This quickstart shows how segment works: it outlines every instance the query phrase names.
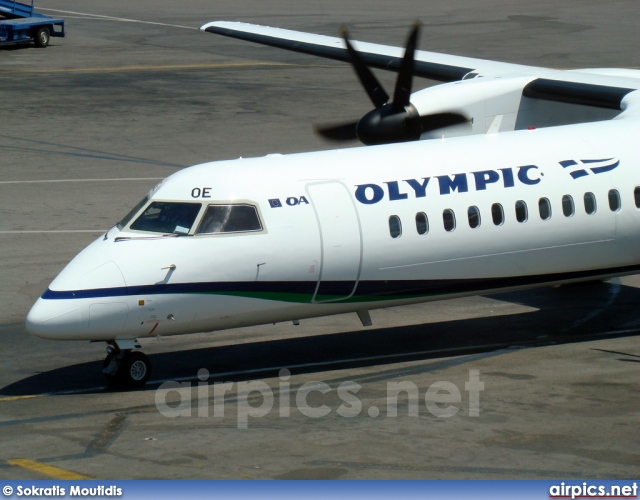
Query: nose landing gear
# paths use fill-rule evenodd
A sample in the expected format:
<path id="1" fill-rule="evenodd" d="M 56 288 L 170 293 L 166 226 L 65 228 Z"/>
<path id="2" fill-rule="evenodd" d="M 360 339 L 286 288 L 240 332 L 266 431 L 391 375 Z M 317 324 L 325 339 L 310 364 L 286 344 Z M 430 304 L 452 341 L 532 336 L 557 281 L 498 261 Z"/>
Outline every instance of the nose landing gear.
<path id="1" fill-rule="evenodd" d="M 145 384 L 149 379 L 151 372 L 150 358 L 140 351 L 132 351 L 136 347 L 140 347 L 136 340 L 124 340 L 108 341 L 107 354 L 103 364 L 103 373 L 109 387 L 114 388 L 124 388 L 139 387 Z"/>

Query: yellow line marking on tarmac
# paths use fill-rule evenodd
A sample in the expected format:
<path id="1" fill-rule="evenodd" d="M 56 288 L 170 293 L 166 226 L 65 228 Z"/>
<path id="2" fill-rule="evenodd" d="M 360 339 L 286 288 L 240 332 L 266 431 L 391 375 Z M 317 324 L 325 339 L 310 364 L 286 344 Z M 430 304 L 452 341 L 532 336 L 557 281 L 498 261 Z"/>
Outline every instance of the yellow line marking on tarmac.
<path id="1" fill-rule="evenodd" d="M 13 459 L 7 460 L 7 464 L 25 469 L 60 480 L 78 480 L 93 479 L 91 478 L 77 473 L 53 466 L 44 464 L 36 461 L 24 459 Z"/>
<path id="2" fill-rule="evenodd" d="M 211 63 L 195 64 L 173 65 L 137 65 L 133 66 L 82 68 L 52 69 L 38 69 L 1 71 L 0 74 L 17 73 L 62 73 L 85 72 L 106 72 L 129 71 L 154 70 L 194 69 L 205 68 L 222 68 L 245 67 L 254 67 L 297 66 L 292 64 L 284 63 L 256 62 L 249 62 L 245 63 Z"/>
<path id="3" fill-rule="evenodd" d="M 41 397 L 43 395 L 27 395 L 23 396 L 14 396 L 2 397 L 0 398 L 0 402 L 6 402 L 19 400 L 26 399 Z"/>
<path id="4" fill-rule="evenodd" d="M 335 65 L 305 64 L 277 63 L 262 62 L 247 62 L 243 63 L 208 63 L 196 64 L 174 65 L 138 65 L 134 66 L 82 68 L 52 69 L 40 69 L 12 70 L 0 71 L 0 75 L 11 74 L 40 73 L 71 73 L 94 72 L 115 72 L 138 71 L 167 70 L 217 68 L 226 68 L 243 67 L 247 68 L 254 67 L 303 67 L 308 68 L 312 67 L 317 68 L 340 68 L 343 66 Z"/>

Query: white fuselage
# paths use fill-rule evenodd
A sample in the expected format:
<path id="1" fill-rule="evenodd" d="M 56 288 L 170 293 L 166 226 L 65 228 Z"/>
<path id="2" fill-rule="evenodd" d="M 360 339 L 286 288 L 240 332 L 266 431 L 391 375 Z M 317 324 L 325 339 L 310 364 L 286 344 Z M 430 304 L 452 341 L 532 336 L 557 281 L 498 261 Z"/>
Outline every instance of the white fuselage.
<path id="1" fill-rule="evenodd" d="M 108 340 L 209 331 L 504 290 L 636 273 L 640 271 L 640 196 L 633 192 L 640 183 L 640 169 L 636 141 L 640 134 L 638 120 L 622 119 L 612 121 L 374 147 L 210 163 L 192 167 L 172 175 L 153 191 L 148 201 L 201 203 L 194 225 L 171 235 L 114 227 L 84 250 L 61 272 L 29 313 L 26 327 L 35 334 L 45 338 Z M 261 226 L 259 230 L 195 234 L 208 205 L 241 204 L 255 207 Z"/>

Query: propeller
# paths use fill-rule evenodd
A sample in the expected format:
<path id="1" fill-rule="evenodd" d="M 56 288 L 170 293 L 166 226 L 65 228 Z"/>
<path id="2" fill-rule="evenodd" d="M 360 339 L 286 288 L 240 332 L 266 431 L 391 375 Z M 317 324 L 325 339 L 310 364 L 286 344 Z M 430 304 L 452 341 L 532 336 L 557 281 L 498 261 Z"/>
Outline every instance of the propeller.
<path id="1" fill-rule="evenodd" d="M 314 127 L 317 133 L 329 140 L 342 141 L 358 139 L 366 145 L 375 145 L 418 140 L 423 133 L 447 126 L 468 122 L 467 118 L 457 113 L 441 113 L 424 116 L 420 116 L 416 108 L 411 104 L 410 100 L 414 68 L 414 56 L 421 25 L 418 21 L 414 26 L 407 40 L 404 57 L 401 62 L 392 101 L 387 93 L 350 41 L 346 27 L 341 30 L 350 60 L 359 79 L 375 108 L 363 116 L 360 120 L 338 124 L 322 125 Z"/>

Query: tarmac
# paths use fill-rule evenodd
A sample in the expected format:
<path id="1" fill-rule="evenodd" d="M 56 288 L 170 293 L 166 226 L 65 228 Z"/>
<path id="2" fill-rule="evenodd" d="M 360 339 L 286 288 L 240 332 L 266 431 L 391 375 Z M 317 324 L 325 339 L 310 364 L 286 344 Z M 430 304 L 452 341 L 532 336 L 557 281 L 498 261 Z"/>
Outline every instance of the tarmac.
<path id="1" fill-rule="evenodd" d="M 312 133 L 312 124 L 350 120 L 362 115 L 372 107 L 348 65 L 215 36 L 197 29 L 212 20 L 239 20 L 333 36 L 346 23 L 354 39 L 401 46 L 416 18 L 424 22 L 420 49 L 547 67 L 640 67 L 637 3 L 631 0 L 605 2 L 557 1 L 418 2 L 342 1 L 111 1 L 49 0 L 37 2 L 39 12 L 66 19 L 67 38 L 52 38 L 48 49 L 25 46 L 0 47 L 0 173 L 0 479 L 532 479 L 633 478 L 640 469 L 639 438 L 640 276 L 372 311 L 373 327 L 362 327 L 355 314 L 219 332 L 144 341 L 143 348 L 153 363 L 152 380 L 142 390 L 107 391 L 101 372 L 105 344 L 48 341 L 29 336 L 23 323 L 30 307 L 69 260 L 119 219 L 159 180 L 184 167 L 208 161 L 333 148 Z M 376 72 L 389 92 L 396 75 Z M 414 90 L 433 83 L 416 79 Z"/>

